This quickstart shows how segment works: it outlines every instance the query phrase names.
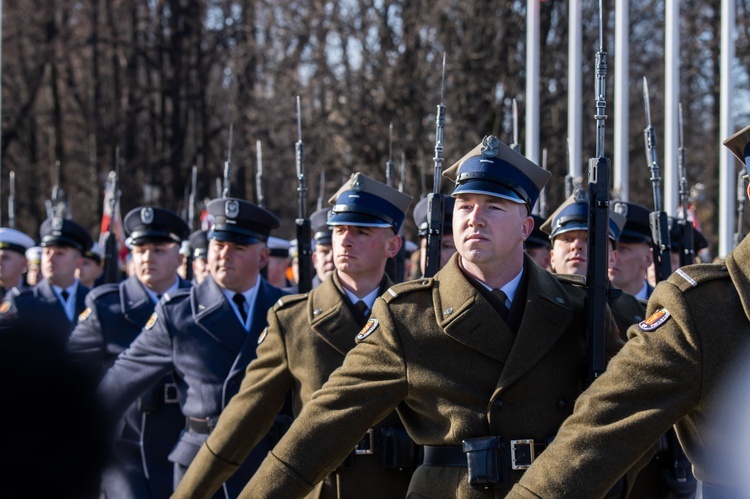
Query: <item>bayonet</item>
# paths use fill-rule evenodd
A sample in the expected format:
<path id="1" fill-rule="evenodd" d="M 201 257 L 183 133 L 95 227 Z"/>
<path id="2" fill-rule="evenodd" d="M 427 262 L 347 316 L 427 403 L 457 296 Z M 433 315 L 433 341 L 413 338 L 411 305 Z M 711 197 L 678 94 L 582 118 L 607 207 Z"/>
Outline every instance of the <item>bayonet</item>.
<path id="1" fill-rule="evenodd" d="M 442 223 L 444 216 L 444 200 L 441 190 L 441 181 L 443 157 L 443 140 L 445 117 L 444 95 L 445 67 L 446 56 L 444 52 L 443 57 L 441 87 L 441 99 L 437 107 L 436 118 L 435 151 L 434 161 L 433 190 L 428 196 L 427 233 L 425 271 L 425 277 L 433 277 L 440 267 L 440 258 L 442 242 Z"/>
<path id="2" fill-rule="evenodd" d="M 230 197 L 231 187 L 231 155 L 232 151 L 233 131 L 233 124 L 230 124 L 228 142 L 227 159 L 224 166 L 224 177 L 222 197 L 226 198 Z"/>
<path id="3" fill-rule="evenodd" d="M 517 102 L 515 98 L 513 98 L 512 103 L 512 128 L 513 142 L 510 147 L 515 151 L 520 153 L 521 149 L 520 145 L 518 141 L 518 111 Z"/>
<path id="4" fill-rule="evenodd" d="M 265 203 L 264 190 L 264 183 L 262 161 L 262 148 L 260 140 L 256 140 L 256 161 L 257 165 L 256 178 L 256 193 L 257 197 L 258 205 L 266 209 Z"/>
<path id="5" fill-rule="evenodd" d="M 307 186 L 306 182 L 304 160 L 305 160 L 304 145 L 301 132 L 301 114 L 300 97 L 297 95 L 297 118 L 298 140 L 295 146 L 295 151 L 298 185 L 297 189 L 298 193 L 298 216 L 295 221 L 297 238 L 298 252 L 298 272 L 299 276 L 298 289 L 299 293 L 306 293 L 312 289 L 312 260 L 311 237 L 311 223 L 306 213 Z"/>

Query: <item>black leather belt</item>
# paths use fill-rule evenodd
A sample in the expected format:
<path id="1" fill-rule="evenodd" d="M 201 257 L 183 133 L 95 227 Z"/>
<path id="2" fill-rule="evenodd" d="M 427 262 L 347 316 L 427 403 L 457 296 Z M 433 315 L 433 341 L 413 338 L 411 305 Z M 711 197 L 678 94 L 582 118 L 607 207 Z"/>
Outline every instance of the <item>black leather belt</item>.
<path id="1" fill-rule="evenodd" d="M 186 429 L 191 432 L 201 434 L 210 434 L 213 429 L 216 425 L 218 418 L 202 418 L 186 417 Z"/>
<path id="2" fill-rule="evenodd" d="M 547 443 L 540 443 L 536 442 L 532 439 L 515 439 L 507 442 L 506 446 L 498 451 L 501 455 L 502 460 L 513 470 L 526 470 L 536 458 L 546 447 Z M 436 446 L 424 445 L 424 459 L 423 464 L 429 466 L 460 467 L 467 467 L 467 458 L 462 446 Z"/>

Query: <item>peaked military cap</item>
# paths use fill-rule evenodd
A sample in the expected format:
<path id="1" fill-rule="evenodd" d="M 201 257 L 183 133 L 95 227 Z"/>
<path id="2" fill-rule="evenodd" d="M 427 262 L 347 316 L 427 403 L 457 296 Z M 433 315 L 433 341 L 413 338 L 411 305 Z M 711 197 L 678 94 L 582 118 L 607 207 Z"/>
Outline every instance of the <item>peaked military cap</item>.
<path id="1" fill-rule="evenodd" d="M 92 246 L 87 250 L 83 253 L 83 257 L 94 261 L 99 266 L 102 262 L 103 256 L 104 256 L 102 248 L 97 242 L 94 242 Z"/>
<path id="2" fill-rule="evenodd" d="M 534 227 L 531 233 L 524 243 L 524 249 L 542 248 L 550 246 L 550 239 L 548 235 L 541 230 L 541 226 L 545 223 L 545 219 L 538 215 L 532 213 L 532 217 L 534 221 Z"/>
<path id="3" fill-rule="evenodd" d="M 589 209 L 588 196 L 585 190 L 579 188 L 545 221 L 540 228 L 544 233 L 549 234 L 549 239 L 551 240 L 564 233 L 576 230 L 581 230 L 588 231 L 588 221 Z M 620 240 L 622 231 L 626 221 L 624 217 L 610 209 L 609 212 L 609 227 L 608 236 L 612 241 L 617 242 Z"/>
<path id="4" fill-rule="evenodd" d="M 25 255 L 28 263 L 33 263 L 38 264 L 41 262 L 42 248 L 41 246 L 33 246 L 26 250 Z"/>
<path id="5" fill-rule="evenodd" d="M 678 219 L 669 216 L 670 236 L 670 251 L 674 253 L 681 253 L 683 250 L 683 243 L 682 239 L 683 235 L 683 229 L 684 225 L 680 224 Z M 697 229 L 690 222 L 686 225 L 693 228 L 693 251 L 695 254 L 708 246 L 708 242 L 702 232 Z"/>
<path id="6" fill-rule="evenodd" d="M 207 203 L 207 210 L 214 218 L 214 224 L 208 234 L 208 238 L 238 244 L 253 244 L 266 241 L 272 229 L 278 228 L 280 224 L 279 220 L 274 214 L 259 206 L 237 198 L 217 198 Z"/>
<path id="7" fill-rule="evenodd" d="M 501 142 L 497 137 L 490 135 L 484 137 L 481 143 L 443 173 L 445 177 L 455 182 L 455 188 L 451 196 L 470 193 L 490 195 L 526 205 L 529 213 L 539 197 L 539 193 L 550 178 L 551 174 L 528 159 Z"/>
<path id="8" fill-rule="evenodd" d="M 750 161 L 747 160 L 750 158 L 750 126 L 747 126 L 722 142 L 742 163 L 746 169 L 746 173 L 750 175 Z"/>
<path id="9" fill-rule="evenodd" d="M 312 213 L 310 217 L 311 227 L 315 244 L 330 245 L 332 244 L 332 231 L 328 223 L 328 219 L 331 212 L 331 208 L 323 208 Z"/>
<path id="10" fill-rule="evenodd" d="M 27 235 L 15 229 L 9 228 L 0 228 L 0 249 L 5 250 L 13 250 L 25 256 L 27 250 L 35 244 L 33 239 Z"/>
<path id="11" fill-rule="evenodd" d="M 649 220 L 650 210 L 644 206 L 636 203 L 619 201 L 612 202 L 612 209 L 617 213 L 626 218 L 626 222 L 620 237 L 620 242 L 629 243 L 642 243 L 651 244 L 652 240 L 652 234 Z"/>
<path id="12" fill-rule="evenodd" d="M 48 219 L 43 222 L 40 228 L 41 247 L 60 246 L 65 246 L 74 248 L 78 250 L 83 254 L 93 245 L 93 239 L 87 230 L 77 223 L 71 220 L 56 216 Z"/>
<path id="13" fill-rule="evenodd" d="M 329 201 L 333 206 L 331 215 L 328 220 L 328 226 L 346 225 L 387 228 L 391 227 L 395 232 L 399 232 L 412 197 L 360 173 L 354 173 L 350 178 Z"/>
<path id="14" fill-rule="evenodd" d="M 208 251 L 208 243 L 207 232 L 203 230 L 197 230 L 190 234 L 189 239 L 190 246 L 192 250 L 193 258 L 198 259 L 206 259 Z"/>
<path id="15" fill-rule="evenodd" d="M 428 229 L 428 197 L 424 197 L 418 202 L 413 211 L 413 218 L 418 230 L 418 237 L 426 237 Z M 443 234 L 452 234 L 452 229 L 453 211 L 455 203 L 455 198 L 448 196 L 443 196 L 443 215 L 442 226 Z"/>
<path id="16" fill-rule="evenodd" d="M 174 212 L 163 208 L 148 206 L 142 206 L 132 210 L 126 214 L 123 224 L 129 243 L 135 245 L 158 242 L 173 242 L 179 244 L 189 236 L 189 228 L 186 222 Z"/>
<path id="17" fill-rule="evenodd" d="M 288 258 L 291 245 L 290 241 L 281 238 L 270 236 L 267 241 L 267 246 L 269 249 L 269 256 L 273 256 L 277 257 Z"/>

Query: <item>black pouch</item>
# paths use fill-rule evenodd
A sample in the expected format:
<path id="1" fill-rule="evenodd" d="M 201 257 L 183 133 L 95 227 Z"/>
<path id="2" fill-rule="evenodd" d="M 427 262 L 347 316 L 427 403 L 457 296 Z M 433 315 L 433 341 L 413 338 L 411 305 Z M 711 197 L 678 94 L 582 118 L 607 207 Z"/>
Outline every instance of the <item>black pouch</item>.
<path id="1" fill-rule="evenodd" d="M 383 468 L 395 468 L 399 469 L 415 467 L 418 459 L 418 448 L 406 431 L 402 429 L 391 427 L 383 427 L 380 431 L 380 463 Z"/>
<path id="2" fill-rule="evenodd" d="M 505 461 L 505 443 L 499 436 L 466 439 L 462 441 L 463 451 L 466 455 L 469 479 L 469 483 L 473 488 L 484 489 L 489 489 L 497 485 L 499 486 L 506 485 L 508 481 L 507 463 Z"/>

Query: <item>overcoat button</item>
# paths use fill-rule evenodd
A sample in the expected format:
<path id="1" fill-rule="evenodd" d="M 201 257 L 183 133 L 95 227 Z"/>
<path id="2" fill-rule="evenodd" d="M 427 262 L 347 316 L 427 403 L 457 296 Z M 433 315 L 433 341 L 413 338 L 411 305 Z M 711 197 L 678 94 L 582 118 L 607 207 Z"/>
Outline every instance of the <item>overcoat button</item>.
<path id="1" fill-rule="evenodd" d="M 497 399 L 493 401 L 492 405 L 494 410 L 502 410 L 503 406 L 503 402 L 501 400 Z"/>

